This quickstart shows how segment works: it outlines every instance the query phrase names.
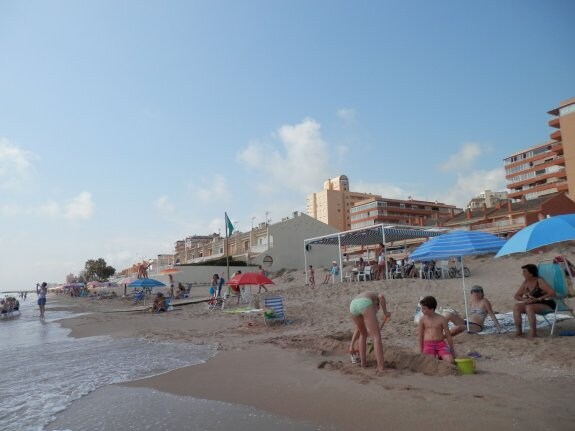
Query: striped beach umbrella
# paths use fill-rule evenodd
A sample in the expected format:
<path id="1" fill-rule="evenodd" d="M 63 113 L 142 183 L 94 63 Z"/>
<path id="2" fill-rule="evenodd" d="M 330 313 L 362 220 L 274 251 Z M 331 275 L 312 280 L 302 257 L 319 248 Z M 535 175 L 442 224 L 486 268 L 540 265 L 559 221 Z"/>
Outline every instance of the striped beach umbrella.
<path id="1" fill-rule="evenodd" d="M 469 332 L 469 325 L 467 301 L 465 282 L 463 256 L 478 255 L 498 252 L 505 244 L 506 241 L 490 233 L 475 231 L 453 231 L 431 239 L 413 251 L 410 255 L 410 259 L 417 261 L 425 261 L 449 259 L 453 257 L 457 257 L 461 258 L 461 267 L 462 281 L 467 329 Z"/>

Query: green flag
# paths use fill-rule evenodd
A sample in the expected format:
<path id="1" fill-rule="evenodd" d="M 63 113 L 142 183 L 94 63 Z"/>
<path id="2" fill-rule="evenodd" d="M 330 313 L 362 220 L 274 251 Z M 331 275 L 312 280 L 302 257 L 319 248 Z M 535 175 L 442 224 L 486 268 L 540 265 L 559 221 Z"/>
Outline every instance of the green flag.
<path id="1" fill-rule="evenodd" d="M 229 237 L 230 236 L 234 230 L 234 227 L 230 219 L 228 217 L 226 212 L 225 215 L 225 220 L 227 229 L 227 233 Z"/>

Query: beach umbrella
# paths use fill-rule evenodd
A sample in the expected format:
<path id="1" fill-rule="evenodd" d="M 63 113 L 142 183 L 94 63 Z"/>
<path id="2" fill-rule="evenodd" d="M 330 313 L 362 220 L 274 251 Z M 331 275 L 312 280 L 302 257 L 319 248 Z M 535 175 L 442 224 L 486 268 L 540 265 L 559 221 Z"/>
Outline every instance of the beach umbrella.
<path id="1" fill-rule="evenodd" d="M 136 280 L 138 280 L 138 278 L 134 276 L 127 276 L 129 277 L 124 277 L 119 279 L 114 282 L 118 284 L 119 285 L 126 285 L 131 283 Z"/>
<path id="2" fill-rule="evenodd" d="M 265 276 L 259 273 L 250 272 L 248 273 L 244 273 L 233 276 L 226 284 L 233 285 L 259 285 L 274 284 L 272 280 Z"/>
<path id="3" fill-rule="evenodd" d="M 142 288 L 146 289 L 150 288 L 150 289 L 155 287 L 166 286 L 165 284 L 160 281 L 154 279 L 148 278 L 144 278 L 140 279 L 137 279 L 134 281 L 128 284 L 128 287 L 135 288 Z"/>
<path id="4" fill-rule="evenodd" d="M 497 253 L 496 258 L 517 253 L 528 252 L 542 247 L 560 244 L 575 240 L 575 214 L 568 214 L 566 215 L 560 215 L 544 219 L 522 229 L 513 235 Z"/>
<path id="5" fill-rule="evenodd" d="M 152 289 L 155 287 L 167 286 L 165 284 L 157 280 L 149 278 L 143 278 L 141 279 L 137 279 L 128 285 L 128 287 L 133 288 Z M 144 307 L 145 305 L 145 294 L 144 296 Z"/>
<path id="6" fill-rule="evenodd" d="M 175 268 L 167 268 L 158 272 L 159 275 L 168 275 L 175 274 L 181 272 L 179 269 Z"/>
<path id="7" fill-rule="evenodd" d="M 461 258 L 462 273 L 462 281 L 467 329 L 469 332 L 469 325 L 465 281 L 463 256 L 478 255 L 498 252 L 505 244 L 504 240 L 492 234 L 478 231 L 454 231 L 433 238 L 420 246 L 410 254 L 410 259 L 414 261 L 424 261 L 448 259 L 452 257 L 457 257 Z"/>

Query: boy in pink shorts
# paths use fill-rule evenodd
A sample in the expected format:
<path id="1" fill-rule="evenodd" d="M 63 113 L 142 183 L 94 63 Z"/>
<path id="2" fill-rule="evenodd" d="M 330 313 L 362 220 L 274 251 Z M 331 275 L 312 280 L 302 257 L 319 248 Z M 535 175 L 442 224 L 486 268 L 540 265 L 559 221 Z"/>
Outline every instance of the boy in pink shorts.
<path id="1" fill-rule="evenodd" d="M 451 335 L 448 326 L 448 321 L 442 316 L 436 313 L 437 303 L 436 299 L 431 296 L 426 296 L 420 302 L 423 315 L 419 321 L 418 341 L 421 353 L 431 355 L 450 362 L 454 363 L 455 352 Z"/>

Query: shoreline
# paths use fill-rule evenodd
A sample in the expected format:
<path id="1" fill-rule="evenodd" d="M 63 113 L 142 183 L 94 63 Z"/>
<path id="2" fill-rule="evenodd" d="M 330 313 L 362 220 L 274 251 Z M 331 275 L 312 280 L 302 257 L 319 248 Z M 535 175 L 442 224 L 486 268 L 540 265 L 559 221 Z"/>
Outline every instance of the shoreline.
<path id="1" fill-rule="evenodd" d="M 246 315 L 207 310 L 205 304 L 188 305 L 175 312 L 153 315 L 145 313 L 102 313 L 109 308 L 126 306 L 120 303 L 66 301 L 75 308 L 93 313 L 59 322 L 75 337 L 110 335 L 114 337 L 141 337 L 152 340 L 218 345 L 218 353 L 205 363 L 175 370 L 157 376 L 120 384 L 132 388 L 149 388 L 165 393 L 226 402 L 253 407 L 280 416 L 339 429 L 371 429 L 385 424 L 404 431 L 424 425 L 431 430 L 460 427 L 472 430 L 492 426 L 507 428 L 511 425 L 527 429 L 572 429 L 575 422 L 575 407 L 567 401 L 575 398 L 575 360 L 572 356 L 575 337 L 546 337 L 549 331 L 541 330 L 542 339 L 516 339 L 512 334 L 480 335 L 461 334 L 455 338 L 456 351 L 465 354 L 471 351 L 481 352 L 482 357 L 476 360 L 477 374 L 469 376 L 453 376 L 453 368 L 416 352 L 416 326 L 413 322 L 413 314 L 418 296 L 433 294 L 443 304 L 459 308 L 462 301 L 461 280 L 397 280 L 338 284 L 308 289 L 302 273 L 288 273 L 274 281 L 273 294 L 279 293 L 283 296 L 290 325 L 264 326 L 262 316 L 252 316 L 250 323 Z M 350 364 L 347 351 L 353 328 L 346 310 L 350 297 L 365 289 L 383 291 L 393 315 L 382 331 L 387 371 L 381 374 L 375 370 L 373 356 L 366 370 Z M 509 285 L 517 286 L 521 279 L 516 269 L 533 258 L 497 260 L 478 258 L 465 262 L 473 268 L 469 285 L 482 284 L 496 311 L 508 311 L 514 303 Z M 478 424 L 469 422 L 470 407 L 485 416 Z M 559 323 L 563 329 L 575 328 L 575 319 Z"/>

